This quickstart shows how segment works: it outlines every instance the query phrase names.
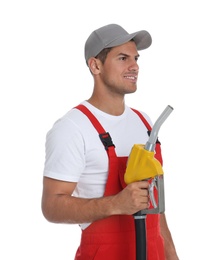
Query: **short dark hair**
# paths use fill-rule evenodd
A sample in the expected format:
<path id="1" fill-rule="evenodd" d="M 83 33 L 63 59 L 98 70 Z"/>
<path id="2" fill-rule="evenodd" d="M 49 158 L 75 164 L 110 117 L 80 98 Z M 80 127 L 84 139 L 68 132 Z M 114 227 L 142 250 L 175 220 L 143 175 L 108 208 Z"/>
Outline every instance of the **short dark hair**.
<path id="1" fill-rule="evenodd" d="M 104 64 L 108 53 L 111 51 L 112 47 L 110 48 L 106 48 L 101 51 L 95 58 L 100 60 L 102 63 L 103 64 Z"/>

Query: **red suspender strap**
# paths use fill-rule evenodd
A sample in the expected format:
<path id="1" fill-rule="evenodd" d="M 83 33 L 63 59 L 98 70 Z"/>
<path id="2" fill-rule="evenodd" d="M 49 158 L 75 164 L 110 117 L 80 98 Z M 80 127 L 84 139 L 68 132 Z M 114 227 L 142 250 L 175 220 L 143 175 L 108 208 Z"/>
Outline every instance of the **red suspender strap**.
<path id="1" fill-rule="evenodd" d="M 110 153 L 112 149 L 114 153 L 115 153 L 115 149 L 114 151 L 115 146 L 112 142 L 112 140 L 108 132 L 105 131 L 105 130 L 97 119 L 91 112 L 88 108 L 83 105 L 79 105 L 74 108 L 76 108 L 83 112 L 89 119 L 99 134 L 99 136 L 109 156 L 109 151 Z M 111 150 L 110 148 L 111 146 L 112 148 Z"/>
<path id="2" fill-rule="evenodd" d="M 107 181 L 105 189 L 104 196 L 113 195 L 118 193 L 121 189 L 120 182 L 119 184 L 118 172 L 116 168 L 117 167 L 118 169 L 118 159 L 116 155 L 114 143 L 113 145 L 112 140 L 108 132 L 106 132 L 100 123 L 95 116 L 91 113 L 89 109 L 83 105 L 79 104 L 76 108 L 83 112 L 89 119 L 99 134 L 99 136 L 106 150 L 108 158 L 109 158 L 109 172 Z M 115 172 L 116 174 L 117 172 L 117 178 L 116 176 Z"/>
<path id="3" fill-rule="evenodd" d="M 158 159 L 162 166 L 163 163 L 161 151 L 160 143 L 158 139 L 157 140 L 155 150 L 156 151 L 155 158 Z M 148 132 L 149 134 L 152 129 L 148 122 L 147 121 L 141 113 L 137 110 L 133 108 L 131 108 L 140 118 L 144 124 L 147 128 L 148 130 Z"/>
<path id="4" fill-rule="evenodd" d="M 75 108 L 76 108 L 83 112 L 89 119 L 95 128 L 98 132 L 99 134 L 104 133 L 106 132 L 95 116 L 94 116 L 88 108 L 83 105 L 79 104 L 81 105 L 76 106 Z"/>

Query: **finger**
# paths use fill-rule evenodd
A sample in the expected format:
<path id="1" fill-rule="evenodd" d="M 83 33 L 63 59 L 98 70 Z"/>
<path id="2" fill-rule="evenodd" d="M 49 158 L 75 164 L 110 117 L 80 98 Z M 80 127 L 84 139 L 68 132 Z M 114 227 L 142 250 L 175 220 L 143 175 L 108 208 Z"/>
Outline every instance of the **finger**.
<path id="1" fill-rule="evenodd" d="M 147 187 L 146 189 L 141 189 L 140 195 L 144 197 L 147 197 L 148 199 L 149 195 Z"/>
<path id="2" fill-rule="evenodd" d="M 142 189 L 146 189 L 150 186 L 149 185 L 148 181 L 144 180 L 145 181 L 139 181 L 138 183 L 138 187 Z"/>

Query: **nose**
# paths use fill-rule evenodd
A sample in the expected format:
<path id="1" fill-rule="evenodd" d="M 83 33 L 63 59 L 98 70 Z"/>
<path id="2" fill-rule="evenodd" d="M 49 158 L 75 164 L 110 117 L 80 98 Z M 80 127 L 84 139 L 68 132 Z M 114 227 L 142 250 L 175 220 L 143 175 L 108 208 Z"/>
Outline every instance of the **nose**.
<path id="1" fill-rule="evenodd" d="M 139 71 L 139 66 L 136 60 L 132 60 L 130 63 L 129 68 L 130 71 Z"/>

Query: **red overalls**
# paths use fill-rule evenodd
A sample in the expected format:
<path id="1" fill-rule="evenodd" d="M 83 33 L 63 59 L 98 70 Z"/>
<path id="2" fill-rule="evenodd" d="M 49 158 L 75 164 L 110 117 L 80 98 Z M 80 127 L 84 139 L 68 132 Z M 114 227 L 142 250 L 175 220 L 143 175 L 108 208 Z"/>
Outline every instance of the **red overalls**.
<path id="1" fill-rule="evenodd" d="M 118 215 L 116 216 L 112 216 L 105 219 L 96 221 L 84 230 L 82 232 L 80 245 L 76 253 L 75 260 L 136 260 L 136 251 L 135 228 L 134 220 L 133 216 L 123 215 Z M 84 113 L 90 120 L 98 132 L 107 152 L 109 160 L 109 170 L 108 179 L 106 184 L 104 196 L 114 195 L 121 191 L 126 185 L 124 182 L 124 176 L 127 160 L 128 157 L 117 157 L 115 151 L 115 147 L 112 143 L 110 136 L 103 128 L 93 114 L 83 105 L 80 105 L 76 107 Z M 164 251 L 163 239 L 160 234 L 159 219 L 159 214 L 148 214 L 146 220 L 147 237 L 148 247 L 148 260 L 165 260 Z M 133 109 L 134 112 L 137 113 L 149 131 L 152 129 L 145 119 L 137 110 Z M 160 144 L 158 142 L 156 148 L 156 158 L 162 163 Z"/>

